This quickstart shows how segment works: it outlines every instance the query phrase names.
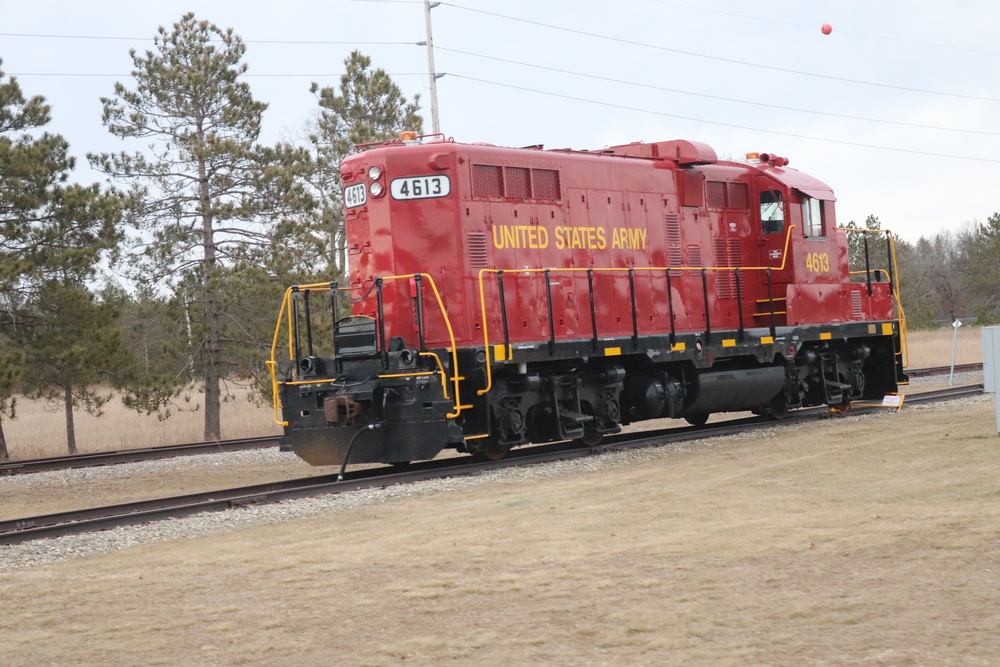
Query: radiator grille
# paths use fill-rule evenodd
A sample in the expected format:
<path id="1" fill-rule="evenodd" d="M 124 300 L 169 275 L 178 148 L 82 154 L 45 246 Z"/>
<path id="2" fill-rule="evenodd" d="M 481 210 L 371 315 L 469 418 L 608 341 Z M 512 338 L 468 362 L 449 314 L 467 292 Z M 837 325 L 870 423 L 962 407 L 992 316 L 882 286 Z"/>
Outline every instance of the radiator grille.
<path id="1" fill-rule="evenodd" d="M 747 183 L 737 182 L 728 183 L 728 195 L 727 206 L 732 209 L 749 210 L 749 191 Z"/>
<path id="2" fill-rule="evenodd" d="M 497 165 L 474 164 L 472 172 L 472 188 L 474 197 L 489 198 L 556 200 L 561 199 L 560 171 L 550 169 L 530 169 L 526 167 L 505 167 Z"/>
<path id="3" fill-rule="evenodd" d="M 526 199 L 532 197 L 531 188 L 530 169 L 519 167 L 505 167 L 505 184 L 506 196 L 514 198 Z"/>
<path id="4" fill-rule="evenodd" d="M 473 165 L 473 195 L 479 197 L 504 197 L 504 188 L 502 167 L 493 165 L 478 165 Z"/>
<path id="5" fill-rule="evenodd" d="M 706 185 L 707 189 L 708 208 L 726 208 L 726 183 L 718 181 L 708 181 Z"/>
<path id="6" fill-rule="evenodd" d="M 560 199 L 560 178 L 559 171 L 547 169 L 532 169 L 532 183 L 534 196 L 539 199 L 556 200 Z"/>
<path id="7" fill-rule="evenodd" d="M 707 181 L 707 189 L 708 207 L 720 209 L 732 209 L 746 211 L 750 209 L 749 189 L 748 184 L 740 182 Z"/>

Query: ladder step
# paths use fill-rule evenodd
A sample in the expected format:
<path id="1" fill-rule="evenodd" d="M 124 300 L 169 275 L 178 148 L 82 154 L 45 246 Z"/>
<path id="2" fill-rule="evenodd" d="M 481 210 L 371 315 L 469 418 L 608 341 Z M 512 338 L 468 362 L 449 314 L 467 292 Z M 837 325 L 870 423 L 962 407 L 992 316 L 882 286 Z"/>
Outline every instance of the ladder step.
<path id="1" fill-rule="evenodd" d="M 559 409 L 559 415 L 561 420 L 572 424 L 583 424 L 591 421 L 595 418 L 593 416 L 563 409 Z"/>

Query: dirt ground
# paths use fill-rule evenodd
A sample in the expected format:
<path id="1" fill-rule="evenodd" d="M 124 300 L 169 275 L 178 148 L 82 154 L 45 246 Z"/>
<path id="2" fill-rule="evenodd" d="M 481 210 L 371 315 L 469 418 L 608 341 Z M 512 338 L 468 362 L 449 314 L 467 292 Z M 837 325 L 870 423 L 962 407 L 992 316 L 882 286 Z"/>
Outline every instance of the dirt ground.
<path id="1" fill-rule="evenodd" d="M 0 575 L 0 665 L 849 665 L 976 665 L 1000 663 L 1000 451 L 992 398 L 906 410 L 873 418 L 833 420 L 774 432 L 653 450 L 641 462 L 538 479 L 519 479 L 414 497 L 287 523 L 155 544 Z"/>

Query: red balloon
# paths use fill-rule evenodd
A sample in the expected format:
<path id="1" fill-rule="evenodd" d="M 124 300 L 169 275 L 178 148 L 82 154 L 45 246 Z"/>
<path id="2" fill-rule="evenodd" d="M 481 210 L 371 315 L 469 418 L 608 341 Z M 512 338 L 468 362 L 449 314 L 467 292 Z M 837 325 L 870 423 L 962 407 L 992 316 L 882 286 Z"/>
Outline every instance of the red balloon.
<path id="1" fill-rule="evenodd" d="M 828 23 L 824 23 L 821 27 L 821 31 L 824 35 L 828 35 L 831 34 L 832 30 L 832 26 Z"/>

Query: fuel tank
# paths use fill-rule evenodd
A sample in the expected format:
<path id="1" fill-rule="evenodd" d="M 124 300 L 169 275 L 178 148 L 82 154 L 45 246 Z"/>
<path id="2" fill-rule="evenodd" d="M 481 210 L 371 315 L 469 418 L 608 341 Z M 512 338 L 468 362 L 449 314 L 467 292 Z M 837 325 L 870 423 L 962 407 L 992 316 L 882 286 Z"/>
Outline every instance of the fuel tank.
<path id="1" fill-rule="evenodd" d="M 689 390 L 688 401 L 679 416 L 748 410 L 754 407 L 767 404 L 782 391 L 785 381 L 785 370 L 783 366 L 768 366 L 759 368 L 707 372 L 697 375 Z"/>

